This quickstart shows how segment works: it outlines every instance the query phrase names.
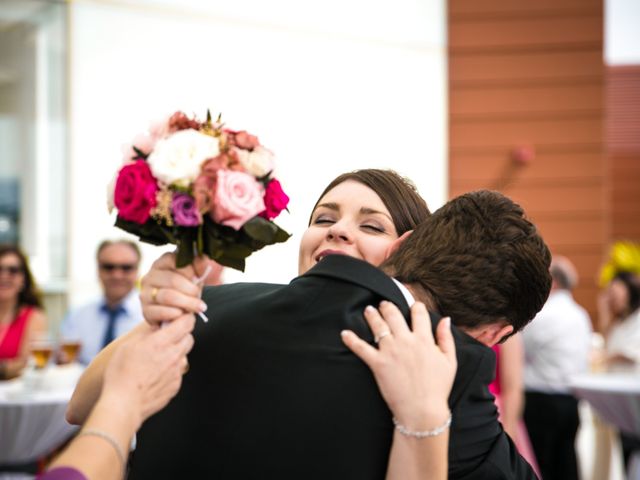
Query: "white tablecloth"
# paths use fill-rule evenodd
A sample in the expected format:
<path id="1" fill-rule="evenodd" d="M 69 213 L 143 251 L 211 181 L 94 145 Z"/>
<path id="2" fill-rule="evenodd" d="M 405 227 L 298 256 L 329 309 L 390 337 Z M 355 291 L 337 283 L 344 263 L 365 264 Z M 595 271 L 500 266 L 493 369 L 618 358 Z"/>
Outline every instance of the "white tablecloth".
<path id="1" fill-rule="evenodd" d="M 82 369 L 78 364 L 60 367 L 49 367 L 44 373 L 30 371 L 18 379 L 0 382 L 0 464 L 19 464 L 31 462 L 52 451 L 71 435 L 78 428 L 67 423 L 65 419 L 66 407 Z"/>
<path id="2" fill-rule="evenodd" d="M 570 382 L 575 395 L 579 398 L 586 400 L 602 419 L 613 425 L 620 430 L 633 435 L 640 436 L 640 371 L 626 373 L 613 373 L 587 374 L 574 377 Z M 626 477 L 631 480 L 640 480 L 640 454 L 636 453 L 631 458 Z"/>
<path id="3" fill-rule="evenodd" d="M 622 431 L 634 435 L 640 436 L 640 373 L 604 373 L 600 374 L 587 374 L 574 377 L 571 382 L 572 389 L 577 397 L 586 400 L 598 413 L 604 420 L 614 425 Z"/>

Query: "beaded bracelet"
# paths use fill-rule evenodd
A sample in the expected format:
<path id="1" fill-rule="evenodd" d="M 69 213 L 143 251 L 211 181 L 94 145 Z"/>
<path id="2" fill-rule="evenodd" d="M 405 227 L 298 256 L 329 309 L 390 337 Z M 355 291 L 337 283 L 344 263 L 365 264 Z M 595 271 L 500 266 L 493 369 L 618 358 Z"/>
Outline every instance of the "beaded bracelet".
<path id="1" fill-rule="evenodd" d="M 80 432 L 76 437 L 87 436 L 93 436 L 101 438 L 108 442 L 114 449 L 117 455 L 120 460 L 123 467 L 124 468 L 126 461 L 125 455 L 123 450 L 116 440 L 110 435 L 100 430 L 92 429 L 85 429 Z"/>
<path id="2" fill-rule="evenodd" d="M 444 424 L 435 428 L 431 430 L 421 431 L 415 431 L 411 430 L 405 426 L 400 424 L 395 417 L 391 418 L 396 429 L 403 435 L 420 439 L 428 437 L 432 437 L 437 436 L 443 433 L 446 429 L 450 427 L 452 420 L 452 414 L 450 413 Z"/>

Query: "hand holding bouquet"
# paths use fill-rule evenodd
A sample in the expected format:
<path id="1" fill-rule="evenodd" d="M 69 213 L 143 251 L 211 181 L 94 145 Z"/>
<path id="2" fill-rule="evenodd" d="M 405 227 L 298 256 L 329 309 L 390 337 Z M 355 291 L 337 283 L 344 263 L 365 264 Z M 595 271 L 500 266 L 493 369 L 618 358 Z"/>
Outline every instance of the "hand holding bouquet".
<path id="1" fill-rule="evenodd" d="M 244 131 L 225 129 L 219 118 L 213 123 L 209 111 L 204 122 L 188 117 L 183 112 L 176 112 L 168 120 L 152 126 L 148 133 L 136 137 L 110 189 L 109 207 L 118 209 L 115 225 L 139 237 L 141 241 L 157 245 L 177 244 L 177 264 L 179 268 L 190 264 L 197 255 L 205 254 L 220 264 L 244 271 L 246 257 L 265 246 L 286 241 L 291 236 L 272 221 L 287 207 L 289 199 L 282 189 L 279 181 L 272 176 L 274 165 L 273 154 L 259 143 L 258 138 Z"/>

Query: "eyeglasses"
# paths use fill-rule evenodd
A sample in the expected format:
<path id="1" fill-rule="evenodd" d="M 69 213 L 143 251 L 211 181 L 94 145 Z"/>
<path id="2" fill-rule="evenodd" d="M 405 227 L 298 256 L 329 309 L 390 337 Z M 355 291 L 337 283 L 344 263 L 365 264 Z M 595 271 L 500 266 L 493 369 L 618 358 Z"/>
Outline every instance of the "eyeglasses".
<path id="1" fill-rule="evenodd" d="M 100 263 L 99 268 L 106 272 L 113 272 L 116 270 L 120 270 L 124 273 L 129 273 L 133 271 L 138 267 L 134 264 L 126 264 L 104 263 Z"/>
<path id="2" fill-rule="evenodd" d="M 18 274 L 23 272 L 23 271 L 22 267 L 13 265 L 7 266 L 0 265 L 0 274 L 6 273 L 12 276 L 18 275 Z"/>

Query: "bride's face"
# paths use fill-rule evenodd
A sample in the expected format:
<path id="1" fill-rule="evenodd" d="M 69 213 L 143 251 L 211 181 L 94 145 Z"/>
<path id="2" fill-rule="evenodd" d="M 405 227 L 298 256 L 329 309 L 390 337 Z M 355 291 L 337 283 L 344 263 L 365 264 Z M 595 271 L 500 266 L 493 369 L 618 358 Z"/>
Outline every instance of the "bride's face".
<path id="1" fill-rule="evenodd" d="M 311 217 L 311 223 L 301 239 L 299 254 L 299 274 L 303 274 L 317 263 L 320 259 L 329 254 L 342 254 L 364 260 L 377 266 L 384 260 L 387 249 L 398 237 L 391 215 L 378 195 L 370 188 L 356 181 L 347 180 L 326 193 L 318 203 Z"/>

